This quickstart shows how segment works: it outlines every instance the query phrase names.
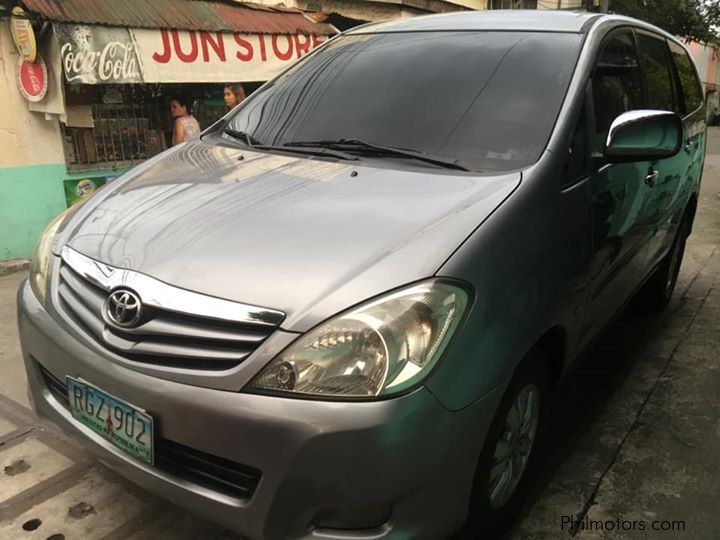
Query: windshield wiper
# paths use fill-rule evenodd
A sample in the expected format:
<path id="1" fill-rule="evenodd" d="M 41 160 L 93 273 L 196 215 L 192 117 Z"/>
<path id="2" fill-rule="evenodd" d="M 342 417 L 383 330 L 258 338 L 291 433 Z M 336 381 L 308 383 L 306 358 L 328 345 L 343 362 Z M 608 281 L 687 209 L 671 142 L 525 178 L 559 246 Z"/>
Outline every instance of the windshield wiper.
<path id="1" fill-rule="evenodd" d="M 235 139 L 245 143 L 249 147 L 257 146 L 261 146 L 262 143 L 251 135 L 243 131 L 237 130 L 230 128 L 225 128 L 222 133 Z"/>
<path id="2" fill-rule="evenodd" d="M 357 160 L 358 157 L 349 153 L 323 146 L 311 145 L 307 147 L 300 145 L 287 146 L 283 145 L 270 145 L 264 144 L 254 137 L 243 131 L 237 130 L 230 128 L 225 128 L 223 133 L 243 143 L 250 148 L 262 150 L 272 150 L 319 156 L 330 156 L 345 160 Z"/>
<path id="3" fill-rule="evenodd" d="M 421 151 L 372 143 L 358 139 L 353 139 L 342 138 L 334 140 L 298 141 L 293 141 L 285 143 L 281 146 L 288 147 L 316 147 L 338 149 L 353 151 L 360 151 L 364 154 L 369 155 L 389 155 L 407 157 L 451 169 L 469 171 L 469 169 L 457 161 L 439 156 L 432 155 Z"/>

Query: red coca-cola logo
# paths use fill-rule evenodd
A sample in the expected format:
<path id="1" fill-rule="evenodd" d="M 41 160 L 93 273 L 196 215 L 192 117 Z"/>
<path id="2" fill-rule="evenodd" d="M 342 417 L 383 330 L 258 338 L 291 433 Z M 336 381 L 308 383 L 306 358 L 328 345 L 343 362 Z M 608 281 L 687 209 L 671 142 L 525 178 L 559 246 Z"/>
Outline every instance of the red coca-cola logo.
<path id="1" fill-rule="evenodd" d="M 17 71 L 17 81 L 20 91 L 25 98 L 30 101 L 35 102 L 41 101 L 44 97 L 47 91 L 48 84 L 47 69 L 43 60 L 38 56 L 35 62 L 32 63 L 19 59 Z"/>

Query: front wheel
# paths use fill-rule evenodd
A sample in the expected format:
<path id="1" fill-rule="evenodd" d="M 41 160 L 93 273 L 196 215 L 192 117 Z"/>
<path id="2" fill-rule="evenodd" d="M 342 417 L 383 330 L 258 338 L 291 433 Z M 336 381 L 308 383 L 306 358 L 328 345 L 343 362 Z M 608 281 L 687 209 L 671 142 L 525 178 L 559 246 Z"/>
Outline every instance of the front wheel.
<path id="1" fill-rule="evenodd" d="M 534 454 L 545 426 L 549 404 L 550 386 L 546 359 L 539 350 L 528 356 L 517 369 L 489 430 L 476 470 L 467 525 L 474 538 L 489 533 L 497 533 L 509 525 L 521 510 L 526 488 L 527 471 L 532 466 Z"/>

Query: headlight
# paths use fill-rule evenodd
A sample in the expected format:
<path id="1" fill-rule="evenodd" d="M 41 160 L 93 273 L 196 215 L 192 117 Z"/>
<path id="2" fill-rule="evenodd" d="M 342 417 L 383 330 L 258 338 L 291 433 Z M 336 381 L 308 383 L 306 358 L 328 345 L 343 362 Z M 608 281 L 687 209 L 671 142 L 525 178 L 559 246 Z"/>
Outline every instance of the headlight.
<path id="1" fill-rule="evenodd" d="M 47 275 L 50 257 L 52 242 L 60 226 L 68 213 L 68 209 L 59 215 L 48 225 L 39 238 L 34 251 L 30 265 L 29 274 L 29 281 L 33 292 L 43 305 L 45 302 L 47 283 Z"/>
<path id="2" fill-rule="evenodd" d="M 369 398 L 399 393 L 417 384 L 430 372 L 460 324 L 469 302 L 468 293 L 462 288 L 446 282 L 432 280 L 406 288 L 360 306 L 326 321 L 297 340 L 275 359 L 246 387 L 245 391 L 259 393 L 358 398 Z"/>

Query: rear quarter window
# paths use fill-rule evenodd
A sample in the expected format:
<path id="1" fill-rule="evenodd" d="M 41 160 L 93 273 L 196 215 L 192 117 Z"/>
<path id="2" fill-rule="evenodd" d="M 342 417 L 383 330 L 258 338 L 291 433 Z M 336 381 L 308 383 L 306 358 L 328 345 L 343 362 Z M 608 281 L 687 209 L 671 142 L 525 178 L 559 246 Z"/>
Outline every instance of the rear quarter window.
<path id="1" fill-rule="evenodd" d="M 684 99 L 684 113 L 689 113 L 694 111 L 702 105 L 703 101 L 703 92 L 692 60 L 683 47 L 673 41 L 669 41 L 669 45 L 673 60 L 676 67 Z"/>

